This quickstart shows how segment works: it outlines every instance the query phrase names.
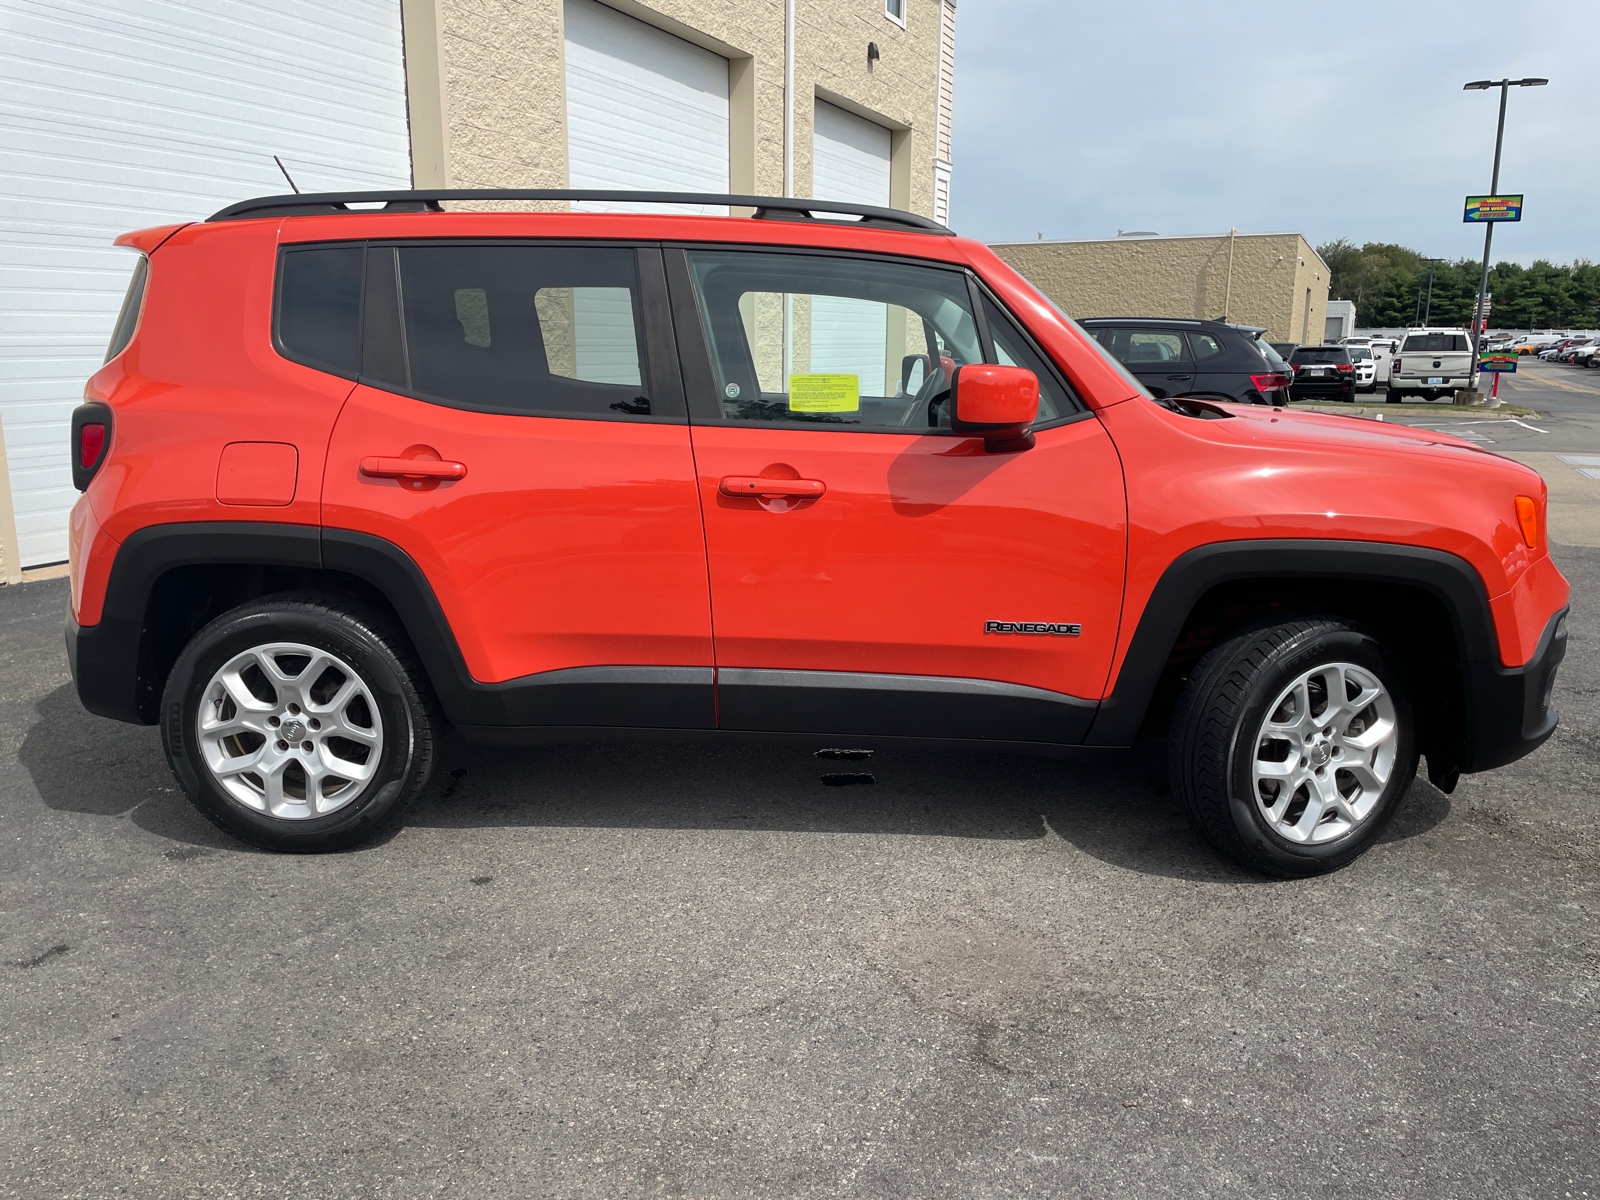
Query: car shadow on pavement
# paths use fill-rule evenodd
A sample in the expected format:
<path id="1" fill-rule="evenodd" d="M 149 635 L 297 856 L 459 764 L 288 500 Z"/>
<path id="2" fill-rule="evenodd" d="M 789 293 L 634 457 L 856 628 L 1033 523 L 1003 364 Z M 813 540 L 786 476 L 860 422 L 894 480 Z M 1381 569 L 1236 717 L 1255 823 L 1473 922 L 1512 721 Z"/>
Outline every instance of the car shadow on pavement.
<path id="1" fill-rule="evenodd" d="M 1166 744 L 1156 740 L 1088 764 L 1021 755 L 878 752 L 867 758 L 843 761 L 818 758 L 808 749 L 791 746 L 630 743 L 577 744 L 513 750 L 473 745 L 453 735 L 445 739 L 432 781 L 405 819 L 406 828 L 463 829 L 526 827 L 727 830 L 1030 841 L 1057 838 L 1108 864 L 1136 872 L 1194 880 L 1269 883 L 1222 860 L 1195 834 L 1161 776 Z M 166 839 L 211 848 L 250 849 L 216 829 L 193 809 L 169 775 L 156 730 L 113 722 L 84 712 L 69 684 L 42 697 L 18 756 L 47 806 L 60 812 L 129 817 L 139 828 Z M 1385 842 L 1425 833 L 1449 814 L 1449 800 L 1420 780 Z"/>
<path id="2" fill-rule="evenodd" d="M 24 736 L 17 755 L 46 806 L 59 812 L 104 817 L 128 816 L 136 826 L 163 838 L 199 847 L 254 851 L 213 826 L 192 807 L 171 776 L 156 728 L 125 724 L 86 712 L 70 682 L 42 696 L 34 705 L 39 717 Z"/>

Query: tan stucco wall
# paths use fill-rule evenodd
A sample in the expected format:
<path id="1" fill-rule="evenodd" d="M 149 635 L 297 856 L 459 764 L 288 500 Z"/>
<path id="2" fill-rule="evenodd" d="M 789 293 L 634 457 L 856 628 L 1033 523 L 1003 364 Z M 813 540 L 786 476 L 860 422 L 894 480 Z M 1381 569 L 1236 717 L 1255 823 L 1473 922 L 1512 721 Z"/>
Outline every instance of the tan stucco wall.
<path id="1" fill-rule="evenodd" d="M 1268 328 L 1270 341 L 1301 341 L 1306 289 L 1311 288 L 1311 341 L 1320 341 L 1328 295 L 1328 270 L 1301 235 L 1290 233 L 1023 243 L 994 245 L 994 251 L 1073 317 L 1130 316 L 1222 318 Z"/>
<path id="2" fill-rule="evenodd" d="M 562 0 L 402 0 L 416 187 L 567 187 Z M 818 95 L 890 128 L 894 136 L 894 204 L 924 213 L 932 212 L 940 8 L 930 0 L 912 0 L 905 30 L 883 16 L 883 0 L 799 0 L 796 12 L 794 194 L 810 196 L 813 111 Z M 731 123 L 730 178 L 732 189 L 779 196 L 783 191 L 784 73 L 784 0 L 604 0 L 612 7 L 729 58 Z M 882 59 L 868 68 L 867 42 L 877 42 Z"/>

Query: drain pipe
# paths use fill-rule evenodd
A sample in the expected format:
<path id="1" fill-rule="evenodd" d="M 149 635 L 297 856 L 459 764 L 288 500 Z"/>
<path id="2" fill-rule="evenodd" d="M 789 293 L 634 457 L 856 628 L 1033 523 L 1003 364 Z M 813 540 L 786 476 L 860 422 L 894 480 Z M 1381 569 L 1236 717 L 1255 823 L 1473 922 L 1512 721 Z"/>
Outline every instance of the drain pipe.
<path id="1" fill-rule="evenodd" d="M 790 197 L 794 196 L 794 98 L 795 76 L 795 0 L 785 0 L 784 118 L 783 147 L 783 196 Z"/>

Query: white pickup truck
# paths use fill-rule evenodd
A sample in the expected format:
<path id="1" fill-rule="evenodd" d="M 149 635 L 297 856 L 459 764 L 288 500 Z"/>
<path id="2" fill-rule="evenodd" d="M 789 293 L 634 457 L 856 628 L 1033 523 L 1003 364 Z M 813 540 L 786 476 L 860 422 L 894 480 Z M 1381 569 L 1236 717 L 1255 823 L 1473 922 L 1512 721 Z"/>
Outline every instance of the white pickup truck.
<path id="1" fill-rule="evenodd" d="M 1434 399 L 1474 386 L 1476 374 L 1470 333 L 1464 329 L 1421 328 L 1408 331 L 1394 357 L 1389 382 L 1388 401 L 1397 403 L 1408 396 L 1419 395 Z"/>

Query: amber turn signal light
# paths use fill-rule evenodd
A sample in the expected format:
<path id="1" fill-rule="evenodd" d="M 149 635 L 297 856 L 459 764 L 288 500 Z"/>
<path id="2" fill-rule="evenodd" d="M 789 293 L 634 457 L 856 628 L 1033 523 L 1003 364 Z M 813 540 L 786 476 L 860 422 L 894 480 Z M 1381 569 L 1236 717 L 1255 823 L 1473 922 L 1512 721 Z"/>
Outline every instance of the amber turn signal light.
<path id="1" fill-rule="evenodd" d="M 1536 502 L 1532 498 L 1518 495 L 1515 500 L 1517 515 L 1523 539 L 1529 548 L 1536 548 L 1538 543 L 1538 518 Z"/>

